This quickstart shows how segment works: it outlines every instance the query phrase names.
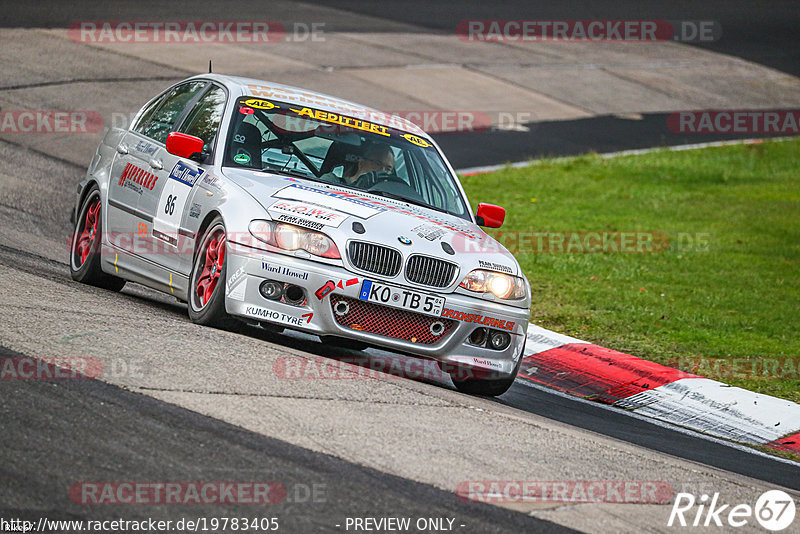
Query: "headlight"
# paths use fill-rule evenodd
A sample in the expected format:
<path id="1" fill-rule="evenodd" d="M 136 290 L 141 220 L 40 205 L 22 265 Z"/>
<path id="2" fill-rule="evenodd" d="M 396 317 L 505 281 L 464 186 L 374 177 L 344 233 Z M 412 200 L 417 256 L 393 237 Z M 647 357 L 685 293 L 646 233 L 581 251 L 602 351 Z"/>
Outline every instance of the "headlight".
<path id="1" fill-rule="evenodd" d="M 248 227 L 252 236 L 261 241 L 285 250 L 292 251 L 301 249 L 315 256 L 336 259 L 342 258 L 335 244 L 327 235 L 301 227 L 285 223 L 276 224 L 270 221 L 260 220 L 253 220 Z"/>
<path id="2" fill-rule="evenodd" d="M 491 292 L 497 297 L 504 300 L 525 298 L 527 294 L 525 282 L 523 278 L 481 269 L 477 269 L 470 272 L 461 282 L 460 286 L 470 291 L 477 292 Z"/>

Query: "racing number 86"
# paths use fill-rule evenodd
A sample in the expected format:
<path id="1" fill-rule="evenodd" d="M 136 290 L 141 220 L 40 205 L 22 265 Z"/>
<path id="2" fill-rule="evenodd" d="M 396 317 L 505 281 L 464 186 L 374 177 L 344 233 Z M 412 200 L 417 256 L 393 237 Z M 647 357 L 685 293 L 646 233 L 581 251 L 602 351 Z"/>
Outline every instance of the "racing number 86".
<path id="1" fill-rule="evenodd" d="M 167 198 L 165 208 L 164 210 L 165 214 L 171 215 L 174 213 L 175 201 L 177 200 L 177 196 L 169 195 Z"/>

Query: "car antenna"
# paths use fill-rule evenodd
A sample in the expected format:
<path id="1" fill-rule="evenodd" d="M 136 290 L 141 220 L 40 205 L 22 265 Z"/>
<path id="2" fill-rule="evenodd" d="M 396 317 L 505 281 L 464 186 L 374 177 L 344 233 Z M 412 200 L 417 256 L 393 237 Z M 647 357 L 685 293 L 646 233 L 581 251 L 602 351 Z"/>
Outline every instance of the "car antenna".
<path id="1" fill-rule="evenodd" d="M 208 73 L 212 73 L 212 61 L 213 60 L 209 59 L 209 68 Z"/>

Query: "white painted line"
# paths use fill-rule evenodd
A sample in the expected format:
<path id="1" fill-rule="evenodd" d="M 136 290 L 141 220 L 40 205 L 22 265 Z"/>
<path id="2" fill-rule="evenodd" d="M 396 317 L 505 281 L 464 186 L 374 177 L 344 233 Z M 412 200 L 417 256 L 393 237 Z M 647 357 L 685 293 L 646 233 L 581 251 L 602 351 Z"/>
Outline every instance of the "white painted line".
<path id="1" fill-rule="evenodd" d="M 551 388 L 523 379 L 516 379 L 517 383 L 554 395 L 565 398 L 570 400 L 617 413 L 624 413 L 630 417 L 666 428 L 670 430 L 702 439 L 711 442 L 722 445 L 741 451 L 800 468 L 800 462 L 795 461 L 784 457 L 773 455 L 748 446 L 700 433 L 694 430 L 685 428 L 666 421 L 654 421 L 652 417 L 629 411 L 622 412 L 614 406 L 588 400 L 555 390 Z"/>
<path id="2" fill-rule="evenodd" d="M 589 342 L 583 341 L 569 336 L 545 329 L 537 325 L 529 324 L 527 331 L 527 339 L 524 356 L 528 356 L 539 353 L 568 344 L 573 343 L 588 344 Z"/>
<path id="3" fill-rule="evenodd" d="M 793 402 L 735 387 L 713 380 L 702 378 L 684 378 L 629 397 L 617 402 L 617 406 L 651 418 L 669 422 L 705 433 L 740 442 L 763 445 L 800 429 L 800 405 Z"/>
<path id="4" fill-rule="evenodd" d="M 720 141 L 670 146 L 628 150 L 615 152 L 598 154 L 599 157 L 607 159 L 624 156 L 646 154 L 659 151 L 679 151 L 701 149 L 705 148 L 760 143 L 766 141 L 784 141 L 797 138 L 788 136 L 786 137 L 758 138 Z M 546 162 L 558 162 L 581 156 L 582 155 L 565 156 L 553 158 L 533 159 L 526 161 L 486 166 L 479 166 L 456 170 L 457 174 L 464 175 L 484 174 L 506 168 L 522 168 L 537 165 Z"/>

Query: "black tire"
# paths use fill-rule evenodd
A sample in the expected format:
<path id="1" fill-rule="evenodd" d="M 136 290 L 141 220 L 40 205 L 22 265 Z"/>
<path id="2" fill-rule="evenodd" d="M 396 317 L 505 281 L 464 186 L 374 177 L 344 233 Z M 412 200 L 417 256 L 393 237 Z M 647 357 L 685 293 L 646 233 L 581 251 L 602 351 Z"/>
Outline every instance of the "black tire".
<path id="1" fill-rule="evenodd" d="M 210 223 L 200 240 L 193 259 L 193 266 L 190 277 L 188 300 L 188 311 L 190 319 L 195 323 L 218 328 L 229 329 L 237 325 L 237 321 L 227 314 L 225 307 L 226 255 L 225 228 L 222 218 L 218 216 Z M 219 258 L 220 250 L 223 255 L 220 267 Z M 213 249 L 213 253 L 209 254 L 209 249 Z M 205 268 L 210 265 L 209 270 Z M 220 247 L 220 237 L 222 242 Z"/>
<path id="2" fill-rule="evenodd" d="M 519 371 L 523 357 L 521 353 L 512 375 L 500 375 L 497 373 L 491 373 L 485 377 L 477 377 L 471 376 L 474 372 L 467 372 L 466 377 L 462 378 L 465 374 L 462 370 L 450 371 L 452 382 L 458 391 L 466 394 L 488 396 L 492 397 L 501 395 L 507 391 L 513 384 Z M 474 374 L 482 374 L 480 371 Z"/>
<path id="3" fill-rule="evenodd" d="M 79 209 L 71 239 L 70 254 L 70 269 L 72 280 L 113 291 L 119 291 L 124 287 L 126 280 L 104 272 L 101 267 L 102 217 L 102 210 L 100 190 L 96 184 L 91 187 Z"/>

